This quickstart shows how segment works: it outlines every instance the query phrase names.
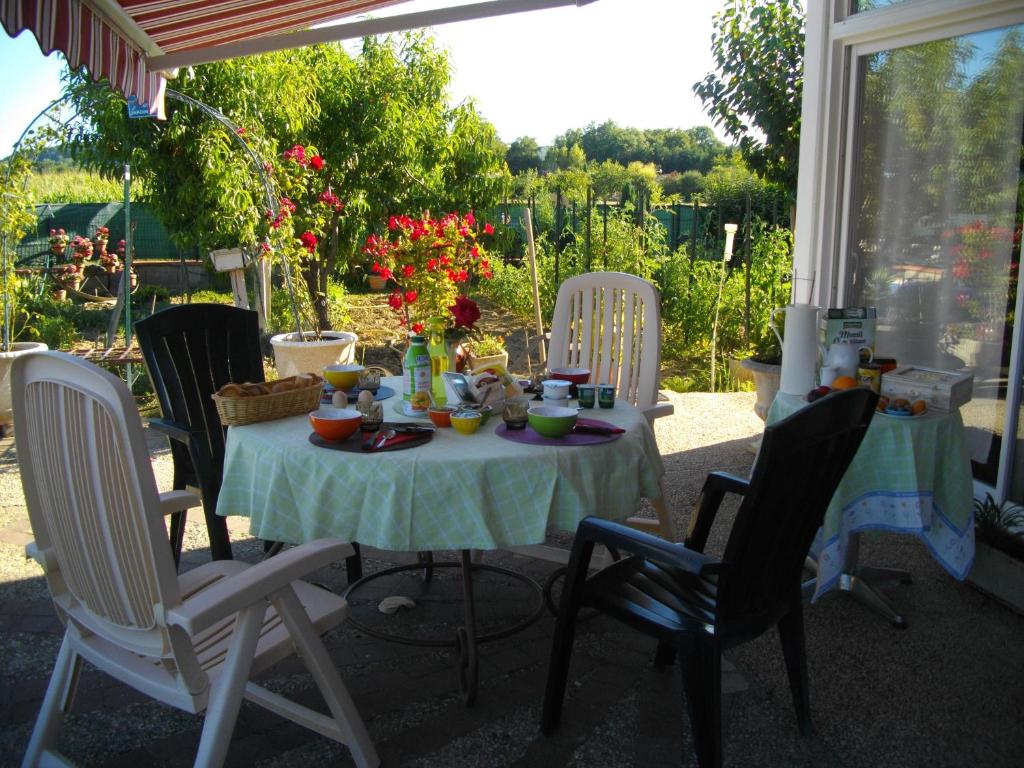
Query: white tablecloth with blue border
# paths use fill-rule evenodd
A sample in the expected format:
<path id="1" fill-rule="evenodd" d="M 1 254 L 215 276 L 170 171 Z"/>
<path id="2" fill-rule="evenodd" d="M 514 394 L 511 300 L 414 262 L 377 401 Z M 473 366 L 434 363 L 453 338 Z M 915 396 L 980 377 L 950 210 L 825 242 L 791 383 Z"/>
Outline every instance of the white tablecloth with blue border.
<path id="1" fill-rule="evenodd" d="M 972 477 L 960 412 L 948 414 L 929 413 L 912 419 L 876 414 L 862 444 L 837 489 L 812 546 L 811 556 L 817 560 L 818 572 L 814 600 L 837 585 L 845 562 L 849 535 L 867 530 L 905 533 L 917 536 L 941 565 L 958 580 L 964 579 L 974 562 L 974 542 Z M 781 420 L 807 405 L 803 397 L 778 393 L 768 413 L 767 424 Z"/>

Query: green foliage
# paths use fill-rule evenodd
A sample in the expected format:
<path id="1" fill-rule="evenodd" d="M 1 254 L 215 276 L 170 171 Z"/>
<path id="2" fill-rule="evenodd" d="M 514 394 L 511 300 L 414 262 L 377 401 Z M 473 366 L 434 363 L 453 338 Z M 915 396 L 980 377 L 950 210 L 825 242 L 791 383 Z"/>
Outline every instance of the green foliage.
<path id="1" fill-rule="evenodd" d="M 801 0 L 778 0 L 769 4 L 757 0 L 726 0 L 723 10 L 714 16 L 715 32 L 712 37 L 712 50 L 717 72 L 710 73 L 692 89 L 701 98 L 710 117 L 738 142 L 743 156 L 749 167 L 764 178 L 778 183 L 795 194 L 796 189 L 803 72 L 804 14 Z M 764 142 L 755 136 L 755 130 L 765 137 Z"/>
<path id="2" fill-rule="evenodd" d="M 536 140 L 528 136 L 523 136 L 513 141 L 506 152 L 505 160 L 510 172 L 514 174 L 519 174 L 530 170 L 537 171 L 541 168 L 540 148 Z"/>
<path id="3" fill-rule="evenodd" d="M 304 264 L 304 287 L 317 308 L 317 325 L 324 327 L 326 308 L 317 299 L 327 292 L 327 279 L 363 261 L 359 248 L 368 233 L 393 214 L 488 208 L 498 201 L 508 182 L 503 146 L 470 102 L 451 106 L 446 102 L 451 70 L 447 59 L 428 35 L 417 33 L 391 38 L 367 38 L 359 55 L 351 57 L 341 45 L 321 45 L 199 66 L 182 73 L 173 85 L 184 94 L 217 108 L 238 125 L 241 138 L 271 170 L 284 150 L 299 144 L 316 146 L 329 169 L 333 192 L 345 205 L 345 214 L 316 256 Z M 117 176 L 124 161 L 130 158 L 134 174 L 148 180 L 146 199 L 179 244 L 199 244 L 201 250 L 258 244 L 265 234 L 267 199 L 260 177 L 262 167 L 249 161 L 235 134 L 194 108 L 170 101 L 167 122 L 127 120 L 123 99 L 75 74 L 68 85 L 75 105 L 85 119 L 71 138 L 75 155 L 110 178 Z"/>
<path id="4" fill-rule="evenodd" d="M 702 126 L 686 129 L 642 129 L 620 126 L 611 120 L 599 125 L 592 123 L 582 129 L 571 129 L 555 139 L 552 151 L 554 158 L 563 158 L 568 149 L 577 145 L 588 160 L 595 163 L 612 161 L 624 167 L 633 162 L 652 163 L 664 173 L 694 170 L 704 173 L 710 170 L 717 158 L 726 151 L 726 147 L 707 126 Z"/>
<path id="5" fill-rule="evenodd" d="M 104 203 L 123 200 L 123 181 L 102 177 L 97 172 L 75 167 L 60 165 L 51 170 L 42 170 L 33 175 L 29 183 L 29 188 L 34 199 L 41 203 Z M 131 200 L 140 201 L 144 195 L 140 186 L 133 183 L 131 190 Z"/>
<path id="6" fill-rule="evenodd" d="M 16 297 L 12 309 L 12 338 L 21 341 L 43 342 L 51 349 L 69 349 L 79 342 L 106 330 L 110 310 L 90 309 L 72 302 L 58 301 L 51 296 L 45 279 L 40 277 L 18 279 L 15 288 Z"/>

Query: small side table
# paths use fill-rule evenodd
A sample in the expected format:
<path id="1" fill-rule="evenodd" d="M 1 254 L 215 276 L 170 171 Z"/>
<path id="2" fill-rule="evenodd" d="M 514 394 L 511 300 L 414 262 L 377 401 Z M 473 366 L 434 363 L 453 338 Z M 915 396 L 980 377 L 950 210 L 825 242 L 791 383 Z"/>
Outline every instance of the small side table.
<path id="1" fill-rule="evenodd" d="M 902 570 L 875 568 L 858 565 L 860 533 L 871 530 L 913 534 L 923 541 L 935 559 L 958 580 L 964 580 L 973 563 L 974 547 L 972 480 L 962 420 L 958 411 L 948 414 L 930 413 L 913 419 L 876 414 L 856 456 L 839 484 L 811 550 L 817 577 L 804 586 L 813 601 L 832 589 L 849 592 L 885 616 L 896 627 L 906 627 L 905 619 L 875 587 L 886 581 L 911 582 L 911 574 Z M 802 397 L 778 393 L 768 413 L 767 423 L 779 421 L 807 404 Z"/>

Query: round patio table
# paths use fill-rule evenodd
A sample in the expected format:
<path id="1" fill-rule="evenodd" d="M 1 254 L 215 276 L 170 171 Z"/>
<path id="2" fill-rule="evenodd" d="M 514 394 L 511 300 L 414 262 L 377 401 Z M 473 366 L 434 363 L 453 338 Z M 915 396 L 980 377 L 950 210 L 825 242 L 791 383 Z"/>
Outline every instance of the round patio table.
<path id="1" fill-rule="evenodd" d="M 573 531 L 581 519 L 590 514 L 621 521 L 635 513 L 641 498 L 658 498 L 663 467 L 652 430 L 642 413 L 624 401 L 616 401 L 614 408 L 582 412 L 626 430 L 616 439 L 602 444 L 574 446 L 525 444 L 499 437 L 500 416 L 495 415 L 473 435 L 460 435 L 450 428 L 438 429 L 430 442 L 405 450 L 365 453 L 330 450 L 311 444 L 309 420 L 304 415 L 228 429 L 223 482 L 217 505 L 218 514 L 249 516 L 251 534 L 261 539 L 296 544 L 324 537 L 336 537 L 385 550 L 408 552 L 462 550 L 466 627 L 460 627 L 454 644 L 460 649 L 460 668 L 468 655 L 470 670 L 460 675 L 473 691 L 462 690 L 469 702 L 475 693 L 475 628 L 473 624 L 472 570 L 483 567 L 476 563 L 467 569 L 470 550 L 496 550 L 543 543 L 548 526 Z M 393 408 L 398 395 L 382 402 L 386 420 L 430 425 L 429 420 L 400 416 Z M 401 378 L 393 377 L 382 382 L 400 393 Z"/>

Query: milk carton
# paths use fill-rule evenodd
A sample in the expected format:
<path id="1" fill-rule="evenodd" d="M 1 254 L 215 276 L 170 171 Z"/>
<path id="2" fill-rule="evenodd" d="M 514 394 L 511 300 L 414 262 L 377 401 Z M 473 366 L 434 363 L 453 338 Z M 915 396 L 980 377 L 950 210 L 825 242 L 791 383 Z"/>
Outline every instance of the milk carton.
<path id="1" fill-rule="evenodd" d="M 877 313 L 875 307 L 847 307 L 845 308 L 830 308 L 824 313 L 821 323 L 822 339 L 826 352 L 833 343 L 840 342 L 848 342 L 861 346 L 868 346 L 874 355 L 875 349 Z"/>

